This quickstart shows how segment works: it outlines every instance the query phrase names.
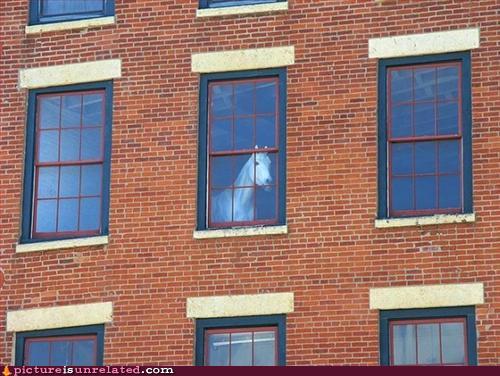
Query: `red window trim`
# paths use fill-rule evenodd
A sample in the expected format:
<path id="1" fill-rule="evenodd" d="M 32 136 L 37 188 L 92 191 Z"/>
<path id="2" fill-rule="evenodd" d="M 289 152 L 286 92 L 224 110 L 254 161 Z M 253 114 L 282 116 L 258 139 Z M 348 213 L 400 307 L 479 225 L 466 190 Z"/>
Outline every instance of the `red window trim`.
<path id="1" fill-rule="evenodd" d="M 463 323 L 464 343 L 464 363 L 442 363 L 442 349 L 441 342 L 442 338 L 441 333 L 441 325 L 439 325 L 439 339 L 440 363 L 432 364 L 418 364 L 418 337 L 415 335 L 416 364 L 413 365 L 426 366 L 435 366 L 444 365 L 448 366 L 459 365 L 468 365 L 467 328 L 467 322 L 465 317 L 458 317 L 454 318 L 421 319 L 407 320 L 398 320 L 390 321 L 389 326 L 389 331 L 390 365 L 394 365 L 394 351 L 393 328 L 397 325 L 408 325 L 431 324 L 456 323 Z M 412 364 L 404 364 L 407 366 Z"/>
<path id="2" fill-rule="evenodd" d="M 268 326 L 264 327 L 254 327 L 232 328 L 225 328 L 209 329 L 205 331 L 205 342 L 204 357 L 206 365 L 211 365 L 208 364 L 209 360 L 209 336 L 212 334 L 224 334 L 243 333 L 248 332 L 252 333 L 252 364 L 253 366 L 255 361 L 254 356 L 254 334 L 260 332 L 268 332 L 272 331 L 274 333 L 275 343 L 275 365 L 278 365 L 278 351 L 279 345 L 278 328 L 275 326 Z M 229 346 L 229 365 L 231 365 L 231 346 Z M 229 340 L 231 344 L 231 336 Z"/>

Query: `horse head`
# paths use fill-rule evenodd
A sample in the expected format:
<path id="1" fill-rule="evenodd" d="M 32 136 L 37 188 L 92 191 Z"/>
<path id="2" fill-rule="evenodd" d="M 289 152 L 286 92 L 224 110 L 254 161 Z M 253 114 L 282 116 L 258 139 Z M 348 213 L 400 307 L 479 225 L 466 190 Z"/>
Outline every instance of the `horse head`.
<path id="1" fill-rule="evenodd" d="M 271 168 L 271 160 L 269 157 L 267 152 L 261 152 L 255 154 L 255 183 L 260 186 L 264 185 L 268 185 L 272 183 Z"/>

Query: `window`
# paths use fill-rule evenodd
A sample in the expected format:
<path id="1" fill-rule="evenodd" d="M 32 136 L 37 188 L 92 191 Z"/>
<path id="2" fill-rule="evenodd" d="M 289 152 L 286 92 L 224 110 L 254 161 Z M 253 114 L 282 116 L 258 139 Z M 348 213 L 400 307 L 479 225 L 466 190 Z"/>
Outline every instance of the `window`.
<path id="1" fill-rule="evenodd" d="M 472 213 L 472 173 L 470 91 L 470 59 L 468 53 L 456 53 L 446 55 L 426 57 L 381 60 L 379 68 L 380 75 L 379 84 L 379 218 L 414 216 L 452 213 Z"/>
<path id="2" fill-rule="evenodd" d="M 199 189 L 198 198 L 199 205 L 198 222 L 198 229 L 244 226 L 285 224 L 285 117 L 286 75 L 284 69 L 266 71 L 210 75 L 204 75 L 201 80 L 200 113 Z"/>
<path id="3" fill-rule="evenodd" d="M 16 365 L 19 366 L 25 365 L 30 366 L 63 366 L 67 365 L 76 366 L 94 366 L 103 364 L 103 345 L 104 329 L 103 325 L 95 325 L 93 326 L 59 329 L 48 330 L 18 333 L 16 339 Z"/>
<path id="4" fill-rule="evenodd" d="M 213 319 L 197 319 L 196 324 L 196 365 L 223 366 L 262 366 L 285 365 L 285 315 L 273 315 L 271 316 L 258 316 L 235 318 Z"/>
<path id="5" fill-rule="evenodd" d="M 237 6 L 250 5 L 266 3 L 274 3 L 281 2 L 287 0 L 200 0 L 200 8 L 211 8 L 220 7 Z"/>
<path id="6" fill-rule="evenodd" d="M 388 311 L 381 311 L 380 316 L 381 350 L 381 365 L 477 365 L 475 322 L 475 315 L 473 307 L 456 308 L 419 309 Z"/>
<path id="7" fill-rule="evenodd" d="M 109 16 L 114 15 L 114 0 L 31 0 L 30 15 L 30 24 L 36 24 L 58 22 Z"/>
<path id="8" fill-rule="evenodd" d="M 108 233 L 109 174 L 110 165 L 112 90 L 111 83 L 101 83 L 30 91 L 28 122 L 24 197 L 22 242 L 100 235 Z"/>

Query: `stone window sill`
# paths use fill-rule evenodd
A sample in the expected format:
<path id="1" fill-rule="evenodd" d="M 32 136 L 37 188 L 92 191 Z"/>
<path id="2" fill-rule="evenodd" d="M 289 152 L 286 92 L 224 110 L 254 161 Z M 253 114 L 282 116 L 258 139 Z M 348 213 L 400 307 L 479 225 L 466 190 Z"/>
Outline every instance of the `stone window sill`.
<path id="1" fill-rule="evenodd" d="M 107 245 L 109 242 L 109 236 L 97 236 L 93 237 L 70 239 L 60 240 L 41 242 L 21 244 L 16 244 L 16 253 L 23 253 L 38 252 L 82 247 L 102 245 Z"/>
<path id="2" fill-rule="evenodd" d="M 469 213 L 467 214 L 444 214 L 428 216 L 401 218 L 375 219 L 375 227 L 378 228 L 406 227 L 411 226 L 438 225 L 441 224 L 464 223 L 470 223 L 475 222 L 475 213 Z"/>
<path id="3" fill-rule="evenodd" d="M 288 2 L 278 2 L 280 3 L 260 4 L 241 6 L 235 6 L 219 8 L 202 9 L 198 9 L 196 13 L 196 18 L 208 17 L 212 17 L 234 15 L 245 15 L 263 13 L 281 11 L 288 11 Z"/>
<path id="4" fill-rule="evenodd" d="M 208 230 L 194 231 L 193 236 L 194 239 L 207 239 L 222 238 L 233 237 L 256 236 L 275 235 L 288 234 L 288 225 L 283 225 L 281 226 L 253 227 L 242 228 L 222 229 Z"/>
<path id="5" fill-rule="evenodd" d="M 59 22 L 47 24 L 30 25 L 25 27 L 25 33 L 28 35 L 36 34 L 40 34 L 48 32 L 52 32 L 68 30 L 83 29 L 94 27 L 98 27 L 102 26 L 113 25 L 117 22 L 114 16 L 109 16 L 107 17 L 103 17 L 80 20 Z"/>

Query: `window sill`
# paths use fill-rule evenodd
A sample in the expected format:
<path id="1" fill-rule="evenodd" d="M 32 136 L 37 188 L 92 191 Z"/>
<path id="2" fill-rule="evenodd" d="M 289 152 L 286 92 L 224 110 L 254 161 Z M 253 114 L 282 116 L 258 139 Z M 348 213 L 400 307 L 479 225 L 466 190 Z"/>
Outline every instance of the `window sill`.
<path id="1" fill-rule="evenodd" d="M 66 30 L 83 29 L 93 27 L 112 25 L 116 24 L 116 20 L 114 16 L 109 16 L 107 17 L 103 17 L 80 20 L 72 21 L 68 21 L 46 24 L 31 25 L 25 27 L 25 32 L 27 35 L 36 34 L 40 34 L 48 32 L 62 31 Z"/>
<path id="2" fill-rule="evenodd" d="M 19 244 L 16 245 L 16 253 L 25 253 L 64 249 L 71 248 L 85 247 L 89 246 L 106 245 L 109 243 L 109 236 L 96 236 L 94 237 L 80 238 L 50 241 L 33 243 Z"/>
<path id="3" fill-rule="evenodd" d="M 242 228 L 222 229 L 208 230 L 194 231 L 193 236 L 194 239 L 207 239 L 222 238 L 233 237 L 256 236 L 275 235 L 288 234 L 288 225 L 282 225 L 280 226 L 254 227 Z"/>
<path id="4" fill-rule="evenodd" d="M 288 11 L 288 2 L 278 2 L 280 3 L 260 4 L 241 6 L 235 6 L 218 8 L 200 9 L 197 10 L 196 15 L 197 18 L 208 17 L 212 17 L 234 15 L 242 15 L 263 13 L 279 11 Z"/>
<path id="5" fill-rule="evenodd" d="M 379 228 L 406 227 L 411 226 L 438 225 L 441 224 L 464 223 L 470 223 L 475 222 L 475 213 L 469 213 L 467 214 L 444 214 L 428 216 L 416 217 L 400 218 L 378 219 L 375 220 L 375 227 Z"/>

